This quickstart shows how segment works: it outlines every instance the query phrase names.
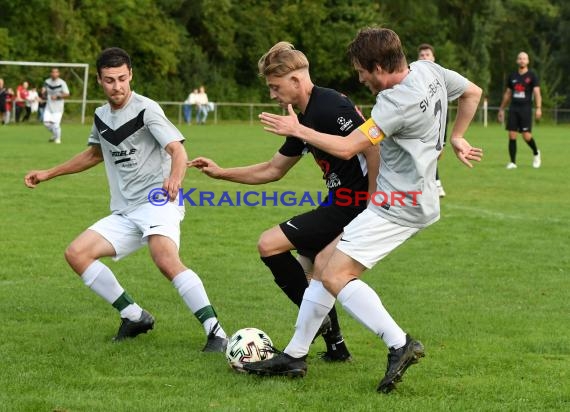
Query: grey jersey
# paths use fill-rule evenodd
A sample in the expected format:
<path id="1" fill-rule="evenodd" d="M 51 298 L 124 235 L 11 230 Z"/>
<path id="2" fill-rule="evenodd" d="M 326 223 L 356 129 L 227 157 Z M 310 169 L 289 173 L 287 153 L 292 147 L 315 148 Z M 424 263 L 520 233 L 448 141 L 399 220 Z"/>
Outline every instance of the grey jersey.
<path id="1" fill-rule="evenodd" d="M 112 110 L 108 103 L 96 109 L 93 127 L 88 140 L 88 145 L 100 145 L 103 155 L 110 188 L 111 200 L 110 207 L 112 212 L 116 214 L 128 213 L 139 205 L 147 202 L 150 189 L 162 187 L 164 179 L 170 176 L 171 158 L 164 149 L 169 143 L 177 141 L 183 142 L 184 138 L 175 126 L 167 119 L 159 105 L 150 99 L 132 92 L 127 104 L 119 110 Z"/>
<path id="2" fill-rule="evenodd" d="M 458 98 L 467 88 L 468 80 L 454 71 L 448 70 L 431 61 L 418 61 L 410 64 L 410 72 L 401 83 L 378 94 L 376 103 L 372 110 L 372 119 L 385 135 L 381 143 L 381 165 L 377 182 L 378 190 L 386 194 L 387 202 L 382 206 L 383 197 L 378 198 L 377 205 L 370 201 L 368 208 L 388 220 L 401 225 L 415 227 L 424 227 L 440 219 L 439 198 L 435 182 L 437 159 L 442 149 L 446 122 L 448 102 Z M 404 201 L 399 200 L 405 194 Z M 416 202 L 414 206 L 414 195 Z"/>
<path id="3" fill-rule="evenodd" d="M 46 109 L 53 113 L 62 113 L 64 110 L 64 99 L 57 100 L 53 100 L 52 97 L 55 96 L 67 95 L 70 93 L 68 87 L 66 83 L 63 79 L 59 78 L 53 80 L 51 77 L 45 80 L 44 85 L 46 87 L 47 95 Z"/>

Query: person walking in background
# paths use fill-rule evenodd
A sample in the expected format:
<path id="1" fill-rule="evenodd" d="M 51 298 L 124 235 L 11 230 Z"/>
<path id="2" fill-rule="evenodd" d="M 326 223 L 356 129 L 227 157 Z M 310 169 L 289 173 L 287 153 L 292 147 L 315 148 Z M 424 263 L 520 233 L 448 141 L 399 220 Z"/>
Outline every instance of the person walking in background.
<path id="1" fill-rule="evenodd" d="M 197 124 L 205 124 L 207 117 L 208 117 L 209 105 L 208 97 L 205 91 L 205 87 L 200 85 L 198 92 L 196 96 L 196 101 L 197 111 L 196 120 Z"/>
<path id="2" fill-rule="evenodd" d="M 508 133 L 509 143 L 508 148 L 510 160 L 506 167 L 508 169 L 517 169 L 516 159 L 517 145 L 516 139 L 519 132 L 523 138 L 532 151 L 533 155 L 532 167 L 537 168 L 541 167 L 541 155 L 532 134 L 532 106 L 533 96 L 536 110 L 535 115 L 537 121 L 542 117 L 542 100 L 538 77 L 533 71 L 529 70 L 529 55 L 522 50 L 517 57 L 518 70 L 510 74 L 499 110 L 498 115 L 498 121 L 502 123 L 504 120 L 504 110 L 510 101 L 508 120 L 506 126 Z"/>
<path id="3" fill-rule="evenodd" d="M 14 92 L 12 88 L 7 88 L 6 90 L 5 101 L 5 110 L 3 119 L 3 123 L 6 125 L 10 123 L 11 119 L 11 115 L 15 97 Z"/>
<path id="4" fill-rule="evenodd" d="M 15 115 L 17 124 L 18 122 L 27 120 L 29 117 L 29 107 L 27 103 L 27 100 L 29 92 L 28 87 L 29 89 L 29 84 L 27 81 L 23 81 L 22 84 L 18 85 L 16 91 L 15 104 L 15 108 L 16 112 Z M 22 120 L 22 113 L 25 116 Z"/>
<path id="5" fill-rule="evenodd" d="M 196 98 L 198 93 L 198 89 L 194 89 L 188 96 L 183 105 L 183 115 L 185 123 L 189 125 L 191 124 L 193 107 L 196 103 Z"/>
<path id="6" fill-rule="evenodd" d="M 4 85 L 4 79 L 0 77 L 0 120 L 4 125 L 5 121 L 4 117 L 6 110 L 6 99 L 7 91 Z"/>
<path id="7" fill-rule="evenodd" d="M 427 60 L 435 62 L 435 50 L 433 46 L 426 43 L 422 43 L 418 48 L 418 60 Z M 446 194 L 440 179 L 439 168 L 440 167 L 436 166 L 436 185 L 438 189 L 438 193 L 440 198 L 444 198 Z M 444 134 L 443 145 L 445 148 L 447 137 L 447 129 L 449 117 L 447 115 L 446 120 Z M 438 163 L 443 155 L 443 150 L 442 149 L 438 158 Z"/>
<path id="8" fill-rule="evenodd" d="M 49 78 L 45 80 L 44 85 L 46 89 L 46 107 L 43 116 L 43 122 L 45 126 L 52 134 L 48 142 L 61 143 L 61 122 L 64 111 L 64 99 L 68 97 L 70 94 L 67 84 L 64 80 L 60 78 L 60 73 L 58 68 L 52 68 Z"/>
<path id="9" fill-rule="evenodd" d="M 31 87 L 28 93 L 27 102 L 27 106 L 30 110 L 28 114 L 27 112 L 27 117 L 23 120 L 27 120 L 30 116 L 32 114 L 38 113 L 39 107 L 40 98 L 36 87 Z"/>
<path id="10" fill-rule="evenodd" d="M 120 313 L 121 323 L 114 340 L 119 341 L 145 333 L 154 328 L 154 318 L 150 313 L 142 309 L 121 286 L 111 269 L 101 261 L 101 257 L 111 257 L 118 260 L 147 245 L 154 264 L 179 292 L 180 296 L 202 325 L 208 337 L 203 352 L 224 352 L 227 344 L 226 336 L 210 303 L 201 279 L 181 262 L 179 254 L 180 236 L 180 224 L 184 217 L 184 206 L 178 206 L 175 202 L 186 172 L 187 153 L 183 145 L 184 137 L 167 118 L 157 103 L 131 90 L 132 66 L 130 56 L 123 50 L 115 47 L 103 50 L 96 61 L 97 79 L 109 102 L 96 109 L 87 149 L 65 162 L 49 169 L 30 171 L 24 178 L 25 185 L 34 189 L 39 183 L 64 175 L 82 172 L 104 161 L 110 188 L 112 214 L 98 221 L 76 238 L 65 251 L 65 259 L 88 287 L 114 307 Z M 158 207 L 151 199 L 161 203 Z"/>

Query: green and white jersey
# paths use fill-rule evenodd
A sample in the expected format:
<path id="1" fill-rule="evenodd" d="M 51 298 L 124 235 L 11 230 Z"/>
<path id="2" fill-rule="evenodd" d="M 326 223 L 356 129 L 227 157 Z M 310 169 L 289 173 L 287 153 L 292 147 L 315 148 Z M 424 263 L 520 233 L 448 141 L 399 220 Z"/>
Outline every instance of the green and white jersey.
<path id="1" fill-rule="evenodd" d="M 66 83 L 63 79 L 59 78 L 53 80 L 51 77 L 46 79 L 44 83 L 44 87 L 46 88 L 47 94 L 46 110 L 50 111 L 52 113 L 63 113 L 64 109 L 64 99 L 56 100 L 51 99 L 54 96 L 59 96 L 70 93 L 68 87 Z"/>
<path id="2" fill-rule="evenodd" d="M 372 120 L 381 129 L 385 136 L 380 145 L 381 155 L 381 164 L 377 182 L 378 191 L 383 193 L 377 202 L 369 202 L 369 209 L 388 220 L 401 225 L 421 228 L 437 221 L 440 214 L 439 197 L 435 181 L 437 159 L 442 149 L 445 130 L 448 103 L 462 95 L 468 85 L 468 80 L 454 71 L 449 70 L 429 61 L 418 61 L 410 64 L 410 72 L 402 82 L 392 88 L 384 90 L 379 93 L 371 114 Z"/>
<path id="3" fill-rule="evenodd" d="M 110 210 L 115 214 L 124 214 L 134 210 L 137 206 L 147 202 L 150 189 L 162 187 L 164 179 L 170 176 L 171 164 L 171 157 L 164 149 L 169 143 L 178 141 L 183 142 L 184 138 L 180 132 L 167 118 L 159 105 L 150 99 L 132 92 L 128 102 L 120 110 L 112 110 L 109 103 L 95 110 L 94 123 L 88 141 L 88 145 L 100 145 L 102 151 L 111 194 Z"/>

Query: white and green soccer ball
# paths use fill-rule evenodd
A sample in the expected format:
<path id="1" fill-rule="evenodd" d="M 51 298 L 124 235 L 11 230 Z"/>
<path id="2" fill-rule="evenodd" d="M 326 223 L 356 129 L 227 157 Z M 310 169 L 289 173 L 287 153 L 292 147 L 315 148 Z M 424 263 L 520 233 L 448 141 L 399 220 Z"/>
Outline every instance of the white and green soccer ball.
<path id="1" fill-rule="evenodd" d="M 236 371 L 243 372 L 243 365 L 246 363 L 264 360 L 272 358 L 274 353 L 273 344 L 269 336 L 262 330 L 255 328 L 243 328 L 234 333 L 228 341 L 226 352 L 226 357 L 231 367 Z"/>

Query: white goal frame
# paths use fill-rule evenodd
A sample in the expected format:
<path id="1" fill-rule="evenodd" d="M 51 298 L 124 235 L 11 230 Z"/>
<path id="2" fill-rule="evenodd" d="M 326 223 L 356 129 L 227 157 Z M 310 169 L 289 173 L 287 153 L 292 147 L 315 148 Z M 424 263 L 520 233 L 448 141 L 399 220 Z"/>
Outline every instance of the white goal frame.
<path id="1" fill-rule="evenodd" d="M 85 116 L 87 100 L 87 92 L 88 80 L 89 64 L 85 63 L 69 63 L 47 62 L 40 62 L 18 61 L 0 61 L 0 65 L 27 66 L 33 66 L 54 67 L 61 68 L 59 67 L 84 68 L 83 89 L 82 101 L 81 118 L 81 123 L 84 124 L 85 120 Z"/>

